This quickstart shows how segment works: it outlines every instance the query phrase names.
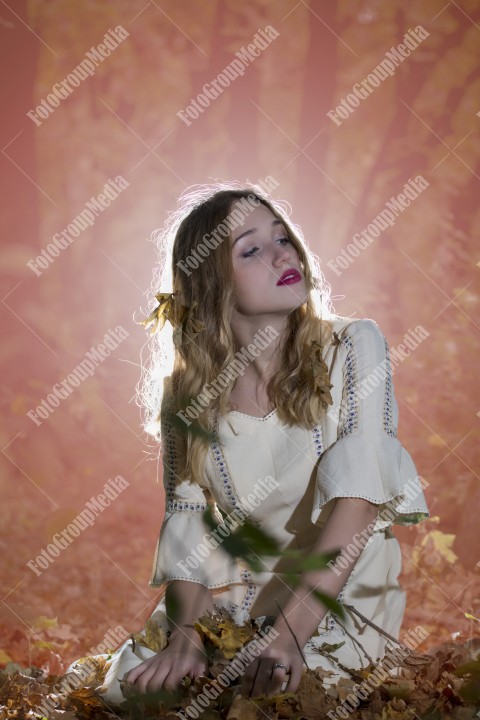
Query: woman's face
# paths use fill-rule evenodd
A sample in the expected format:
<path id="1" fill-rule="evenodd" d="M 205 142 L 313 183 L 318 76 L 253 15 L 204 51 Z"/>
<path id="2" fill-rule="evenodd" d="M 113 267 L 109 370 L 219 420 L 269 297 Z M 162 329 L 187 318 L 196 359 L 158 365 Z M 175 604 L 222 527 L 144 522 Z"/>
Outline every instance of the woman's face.
<path id="1" fill-rule="evenodd" d="M 299 255 L 288 239 L 285 226 L 266 206 L 261 203 L 246 216 L 242 224 L 237 226 L 232 233 L 231 246 L 235 293 L 238 312 L 245 315 L 279 314 L 284 316 L 307 301 L 308 293 Z M 292 271 L 290 282 L 279 282 L 286 271 Z M 235 210 L 236 202 L 231 205 L 231 211 Z"/>

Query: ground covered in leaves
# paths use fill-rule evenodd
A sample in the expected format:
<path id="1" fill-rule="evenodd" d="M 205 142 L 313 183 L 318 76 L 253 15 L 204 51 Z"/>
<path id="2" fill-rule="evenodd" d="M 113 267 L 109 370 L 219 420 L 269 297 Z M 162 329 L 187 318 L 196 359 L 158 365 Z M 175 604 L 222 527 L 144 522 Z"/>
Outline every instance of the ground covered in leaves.
<path id="1" fill-rule="evenodd" d="M 176 694 L 164 691 L 151 695 L 139 696 L 131 686 L 120 683 L 126 700 L 120 705 L 107 705 L 102 696 L 109 658 L 83 659 L 88 665 L 88 673 L 81 676 L 71 673 L 62 675 L 48 674 L 35 666 L 20 668 L 11 662 L 0 673 L 0 719 L 36 720 L 46 714 L 41 710 L 49 707 L 48 718 L 70 720 L 121 718 L 176 718 L 206 689 L 222 687 L 222 691 L 200 715 L 205 720 L 254 720 L 261 718 L 299 720 L 314 720 L 318 718 L 346 718 L 369 720 L 410 719 L 435 720 L 445 718 L 464 720 L 480 716 L 480 640 L 476 639 L 445 643 L 424 653 L 411 649 L 399 665 L 399 674 L 380 681 L 372 674 L 376 666 L 349 672 L 350 676 L 329 687 L 323 683 L 330 673 L 322 668 L 304 671 L 300 685 L 295 693 L 284 693 L 269 697 L 249 698 L 242 694 L 237 679 L 224 689 L 216 679 L 229 663 L 237 651 L 253 638 L 256 628 L 252 622 L 239 628 L 221 612 L 200 618 L 196 626 L 210 657 L 208 676 L 196 678 L 193 683 L 187 678 Z M 162 630 L 152 621 L 148 621 L 143 632 L 132 635 L 129 642 L 141 644 L 158 653 L 168 642 Z M 363 693 L 355 693 L 360 685 L 365 689 Z"/>

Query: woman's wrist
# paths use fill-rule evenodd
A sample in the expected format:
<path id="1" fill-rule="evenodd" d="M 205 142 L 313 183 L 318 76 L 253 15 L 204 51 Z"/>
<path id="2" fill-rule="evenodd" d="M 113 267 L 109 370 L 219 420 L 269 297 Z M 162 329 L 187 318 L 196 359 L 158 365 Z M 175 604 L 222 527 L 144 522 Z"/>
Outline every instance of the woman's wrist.
<path id="1" fill-rule="evenodd" d="M 168 631 L 167 636 L 169 645 L 178 644 L 186 644 L 193 643 L 197 645 L 202 644 L 198 633 L 195 629 L 193 625 L 181 625 L 183 626 L 178 626 Z"/>
<path id="2" fill-rule="evenodd" d="M 297 646 L 304 647 L 321 621 L 321 618 L 311 613 L 307 615 L 304 611 L 303 617 L 297 616 L 292 614 L 289 618 L 287 626 L 285 620 L 281 615 L 277 617 L 273 625 L 274 630 L 279 633 L 279 641 L 285 648 L 295 648 L 298 653 Z M 305 621 L 307 616 L 311 619 L 309 623 Z"/>

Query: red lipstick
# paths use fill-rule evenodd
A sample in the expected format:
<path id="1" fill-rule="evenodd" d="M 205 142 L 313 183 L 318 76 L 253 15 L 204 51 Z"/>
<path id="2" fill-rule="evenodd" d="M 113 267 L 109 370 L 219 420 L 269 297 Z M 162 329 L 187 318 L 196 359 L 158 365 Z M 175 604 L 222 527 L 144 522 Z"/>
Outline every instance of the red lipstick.
<path id="1" fill-rule="evenodd" d="M 294 268 L 290 268 L 284 272 L 276 284 L 279 285 L 287 285 L 295 283 L 301 281 L 302 277 L 298 270 Z"/>

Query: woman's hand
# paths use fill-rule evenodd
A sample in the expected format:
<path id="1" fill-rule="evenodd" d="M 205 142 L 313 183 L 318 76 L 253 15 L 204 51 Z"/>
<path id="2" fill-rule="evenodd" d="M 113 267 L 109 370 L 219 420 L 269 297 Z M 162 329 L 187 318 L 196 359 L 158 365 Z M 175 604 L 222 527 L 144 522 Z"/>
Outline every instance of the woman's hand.
<path id="1" fill-rule="evenodd" d="M 285 681 L 288 681 L 284 692 L 295 692 L 300 682 L 303 665 L 303 661 L 294 640 L 290 637 L 286 638 L 279 636 L 248 666 L 241 684 L 242 692 L 248 694 L 249 697 L 267 696 L 276 694 L 280 692 Z M 273 667 L 276 663 L 286 666 L 287 671 L 282 667 Z"/>
<path id="2" fill-rule="evenodd" d="M 198 676 L 206 674 L 208 664 L 204 649 L 198 635 L 195 631 L 194 634 L 186 635 L 182 634 L 172 635 L 166 648 L 128 672 L 122 679 L 133 684 L 140 694 L 153 693 L 163 688 L 169 690 L 177 689 L 182 679 L 187 676 L 193 679 Z"/>

